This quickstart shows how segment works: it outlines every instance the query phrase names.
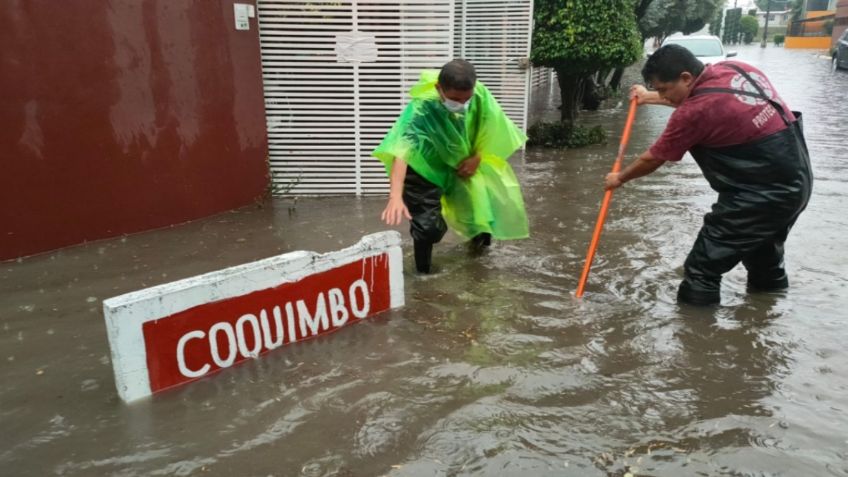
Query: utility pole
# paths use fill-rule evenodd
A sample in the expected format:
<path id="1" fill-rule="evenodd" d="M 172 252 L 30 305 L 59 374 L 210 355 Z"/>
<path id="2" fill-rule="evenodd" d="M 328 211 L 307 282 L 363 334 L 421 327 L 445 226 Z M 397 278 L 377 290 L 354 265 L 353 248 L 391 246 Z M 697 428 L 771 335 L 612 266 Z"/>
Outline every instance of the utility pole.
<path id="1" fill-rule="evenodd" d="M 769 20 L 771 0 L 767 0 L 767 8 L 765 17 L 765 21 L 763 35 L 761 44 L 761 48 L 765 48 L 767 43 L 767 36 Z"/>

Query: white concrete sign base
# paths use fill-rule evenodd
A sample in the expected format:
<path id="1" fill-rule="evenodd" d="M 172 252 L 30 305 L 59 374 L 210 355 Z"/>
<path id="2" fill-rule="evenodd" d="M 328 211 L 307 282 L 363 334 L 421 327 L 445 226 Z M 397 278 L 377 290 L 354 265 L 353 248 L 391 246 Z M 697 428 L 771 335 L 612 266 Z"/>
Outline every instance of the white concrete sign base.
<path id="1" fill-rule="evenodd" d="M 128 402 L 195 380 L 248 359 L 255 358 L 278 347 L 328 333 L 378 313 L 404 305 L 401 240 L 399 232 L 387 231 L 366 236 L 355 246 L 327 254 L 298 251 L 130 293 L 106 300 L 103 304 L 117 387 L 120 397 Z"/>

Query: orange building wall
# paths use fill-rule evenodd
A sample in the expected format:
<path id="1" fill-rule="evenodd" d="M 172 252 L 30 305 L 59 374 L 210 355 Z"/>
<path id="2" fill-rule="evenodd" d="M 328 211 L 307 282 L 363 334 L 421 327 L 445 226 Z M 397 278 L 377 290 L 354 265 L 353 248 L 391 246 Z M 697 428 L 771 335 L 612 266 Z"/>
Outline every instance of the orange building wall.
<path id="1" fill-rule="evenodd" d="M 808 49 L 829 49 L 831 44 L 831 37 L 786 37 L 784 45 L 785 48 Z"/>

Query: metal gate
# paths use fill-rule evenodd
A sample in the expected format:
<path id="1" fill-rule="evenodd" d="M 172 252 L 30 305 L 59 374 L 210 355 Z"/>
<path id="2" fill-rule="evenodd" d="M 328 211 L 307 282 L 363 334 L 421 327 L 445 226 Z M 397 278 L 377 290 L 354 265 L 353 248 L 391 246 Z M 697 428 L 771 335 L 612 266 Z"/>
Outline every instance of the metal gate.
<path id="1" fill-rule="evenodd" d="M 489 88 L 506 113 L 521 130 L 527 129 L 527 116 L 530 88 L 530 71 L 529 56 L 532 32 L 533 0 L 457 0 L 456 5 L 454 43 L 454 55 L 472 62 L 477 70 L 479 79 Z"/>
<path id="2" fill-rule="evenodd" d="M 407 92 L 417 80 L 422 69 L 435 69 L 455 57 L 466 57 L 478 67 L 480 76 L 516 123 L 525 128 L 529 73 L 517 60 L 528 56 L 532 0 L 480 0 L 258 0 L 258 11 L 271 173 L 276 189 L 282 193 L 302 195 L 349 194 L 385 194 L 388 190 L 388 182 L 383 165 L 370 155 L 408 101 Z"/>

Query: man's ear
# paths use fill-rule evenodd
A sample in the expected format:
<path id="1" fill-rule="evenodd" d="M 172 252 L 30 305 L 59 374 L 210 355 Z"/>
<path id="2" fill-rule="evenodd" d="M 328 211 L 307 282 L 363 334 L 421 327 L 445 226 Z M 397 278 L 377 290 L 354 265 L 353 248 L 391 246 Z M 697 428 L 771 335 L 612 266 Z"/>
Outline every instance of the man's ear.
<path id="1" fill-rule="evenodd" d="M 683 71 L 680 76 L 680 80 L 688 87 L 694 82 L 695 78 L 696 77 L 689 72 L 687 71 Z"/>

